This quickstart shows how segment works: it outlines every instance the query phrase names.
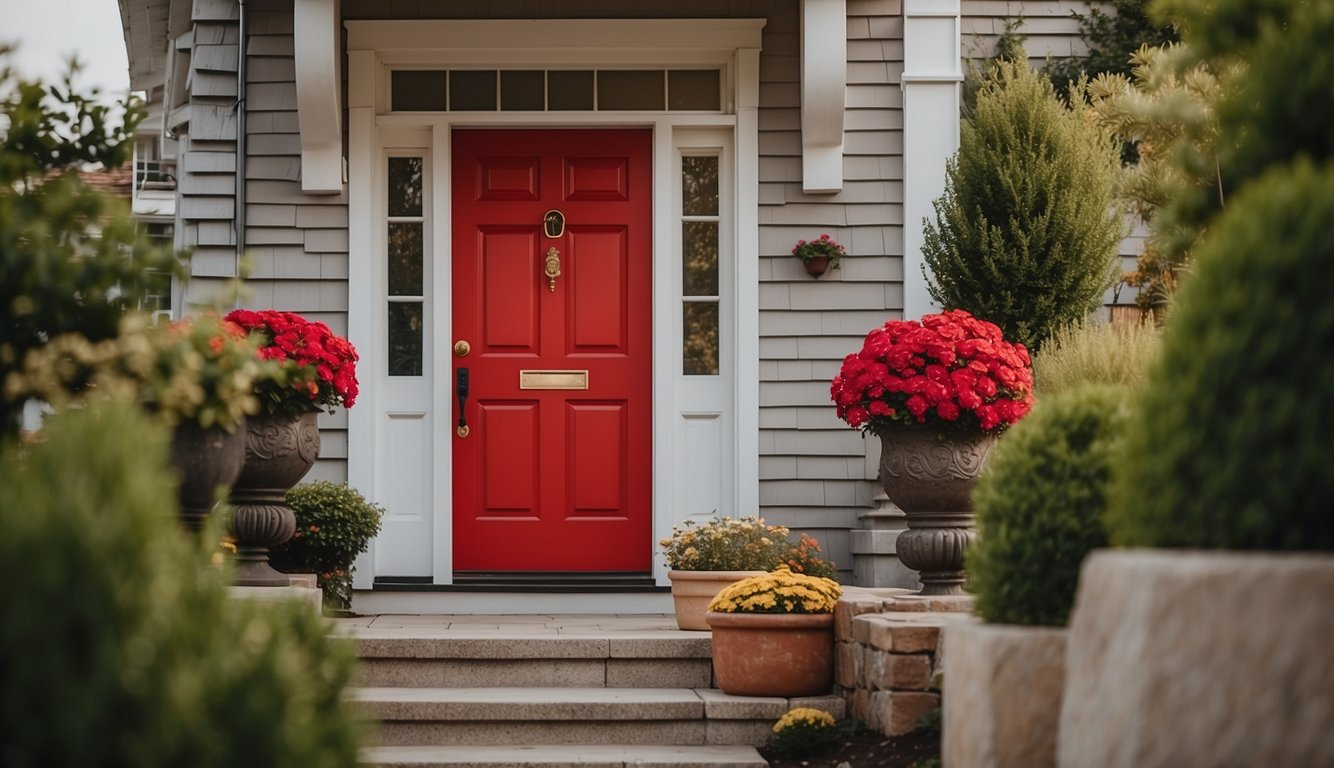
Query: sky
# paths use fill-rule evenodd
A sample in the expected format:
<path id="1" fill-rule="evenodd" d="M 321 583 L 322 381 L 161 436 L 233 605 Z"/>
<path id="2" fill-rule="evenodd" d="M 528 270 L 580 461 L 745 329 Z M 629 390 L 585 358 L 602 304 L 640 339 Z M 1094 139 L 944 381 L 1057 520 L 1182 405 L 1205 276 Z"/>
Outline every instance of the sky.
<path id="1" fill-rule="evenodd" d="M 129 87 L 127 59 L 117 0 L 0 0 L 0 43 L 19 45 L 17 50 L 9 62 L 23 77 L 57 83 L 65 71 L 65 62 L 70 54 L 76 54 L 85 66 L 75 85 L 82 83 L 86 92 L 93 85 L 101 88 L 106 102 L 124 96 Z"/>

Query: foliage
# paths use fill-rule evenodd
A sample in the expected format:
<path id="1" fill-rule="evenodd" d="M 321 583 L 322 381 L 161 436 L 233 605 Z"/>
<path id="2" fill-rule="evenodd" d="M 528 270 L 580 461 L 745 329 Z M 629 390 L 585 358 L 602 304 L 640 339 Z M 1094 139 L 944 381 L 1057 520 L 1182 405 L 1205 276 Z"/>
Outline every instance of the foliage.
<path id="1" fill-rule="evenodd" d="M 1330 472 L 1331 437 L 1334 433 L 1334 358 L 1323 351 L 1334 348 L 1334 305 L 1329 302 L 1329 286 L 1334 285 L 1334 242 L 1327 231 L 1334 216 L 1334 168 L 1303 162 L 1276 170 L 1243 188 L 1197 250 L 1196 271 L 1182 289 L 1164 334 L 1162 356 L 1153 370 L 1129 431 L 1124 468 L 1108 525 L 1115 544 L 1243 549 L 1334 549 L 1334 473 Z"/>
<path id="2" fill-rule="evenodd" d="M 268 367 L 256 357 L 257 345 L 240 328 L 213 315 L 204 315 L 169 324 L 155 324 L 139 313 L 129 313 L 121 320 L 118 336 L 94 342 L 77 333 L 64 334 L 27 353 L 19 370 L 10 374 L 5 381 L 5 398 L 13 400 L 30 396 L 57 407 L 80 401 L 86 393 L 113 394 L 142 402 L 172 427 L 186 419 L 206 429 L 216 425 L 233 432 L 246 414 L 257 412 L 258 402 L 253 393 L 254 383 Z"/>
<path id="3" fill-rule="evenodd" d="M 1074 602 L 1080 566 L 1088 551 L 1107 544 L 1103 521 L 1116 443 L 1126 419 L 1125 390 L 1117 387 L 1091 386 L 1041 399 L 1033 414 L 997 445 L 972 497 L 980 537 L 967 554 L 967 568 L 979 615 L 989 623 L 1064 626 Z"/>
<path id="4" fill-rule="evenodd" d="M 1334 4 L 1299 0 L 1231 0 L 1205 6 L 1173 0 L 1165 0 L 1156 8 L 1166 17 L 1181 19 L 1186 44 L 1181 66 L 1203 66 L 1219 75 L 1219 96 L 1216 101 L 1217 126 L 1192 126 L 1178 151 L 1174 164 L 1186 174 L 1205 175 L 1213 164 L 1222 169 L 1219 188 L 1202 186 L 1184 188 L 1161 213 L 1166 229 L 1179 234 L 1178 246 L 1187 250 L 1210 226 L 1212 221 L 1231 201 L 1223 196 L 1264 173 L 1267 168 L 1305 157 L 1318 163 L 1334 158 L 1334 136 L 1329 109 L 1312 109 L 1311 105 L 1327 105 L 1330 100 L 1330 82 L 1334 80 L 1334 48 L 1327 42 L 1334 37 Z M 1216 141 L 1211 144 L 1209 130 L 1216 131 Z"/>
<path id="5" fill-rule="evenodd" d="M 837 578 L 837 567 L 835 563 L 824 559 L 821 555 L 822 550 L 819 544 L 813 537 L 806 533 L 802 533 L 797 543 L 792 544 L 783 561 L 793 572 L 833 579 Z"/>
<path id="6" fill-rule="evenodd" d="M 1161 344 L 1161 333 L 1154 325 L 1144 323 L 1122 326 L 1099 320 L 1088 320 L 1058 330 L 1040 352 L 1033 357 L 1034 388 L 1038 398 L 1045 398 L 1089 384 L 1119 385 L 1135 389 L 1141 388 L 1147 379 L 1149 368 L 1157 358 Z"/>
<path id="7" fill-rule="evenodd" d="M 1113 196 L 1119 167 L 1115 142 L 1091 121 L 1063 106 L 1047 81 L 1022 62 L 997 62 L 978 93 L 976 107 L 962 122 L 960 149 L 948 164 L 945 194 L 934 203 L 935 221 L 926 220 L 923 251 L 929 293 L 945 309 L 963 309 L 1000 326 L 1006 337 L 1036 352 L 1053 330 L 1091 313 L 1115 279 L 1117 249 L 1125 228 Z"/>
<path id="8" fill-rule="evenodd" d="M 1022 345 L 1007 342 L 996 325 L 973 317 L 966 311 L 955 310 L 925 316 L 919 321 L 887 321 L 883 327 L 868 332 L 861 350 L 847 356 L 831 385 L 831 398 L 836 404 L 837 415 L 853 427 L 879 436 L 903 425 L 930 424 L 962 431 L 991 433 L 1003 430 L 1025 416 L 1032 404 L 1032 374 L 1029 354 Z"/>
<path id="9" fill-rule="evenodd" d="M 97 92 L 83 93 L 73 85 L 73 69 L 61 85 L 48 87 L 18 77 L 8 65 L 8 50 L 0 46 L 0 319 L 0 379 L 31 351 L 62 335 L 77 332 L 95 343 L 115 336 L 121 316 L 152 292 L 157 273 L 184 273 L 174 254 L 139 237 L 126 202 L 89 188 L 77 172 L 88 166 L 118 167 L 131 157 L 133 131 L 145 113 L 133 99 L 114 108 L 97 102 Z M 26 396 L 0 396 L 0 435 L 17 435 Z"/>
<path id="10" fill-rule="evenodd" d="M 788 711 L 775 723 L 768 746 L 775 754 L 794 757 L 809 757 L 829 751 L 847 731 L 847 727 L 842 727 L 830 712 L 810 707 L 797 707 Z"/>
<path id="11" fill-rule="evenodd" d="M 1089 47 L 1086 56 L 1051 60 L 1044 68 L 1044 73 L 1051 79 L 1057 93 L 1063 94 L 1083 76 L 1093 79 L 1102 74 L 1128 76 L 1132 67 L 1130 60 L 1133 53 L 1145 46 L 1158 47 L 1177 42 L 1178 36 L 1172 24 L 1161 24 L 1150 18 L 1146 11 L 1148 0 L 1110 0 L 1101 4 L 1110 6 L 1111 14 L 1094 4 L 1087 14 L 1072 13 L 1078 20 L 1082 38 Z"/>
<path id="12" fill-rule="evenodd" d="M 345 483 L 337 484 L 326 481 L 318 481 L 295 486 L 286 493 L 285 501 L 296 515 L 296 531 L 288 542 L 270 549 L 270 562 L 278 570 L 289 573 L 316 572 L 326 605 L 339 610 L 349 609 L 351 605 L 353 562 L 368 546 L 369 540 L 379 532 L 384 511 L 380 506 L 367 501 L 362 494 Z"/>
<path id="13" fill-rule="evenodd" d="M 1079 88 L 1079 98 L 1087 103 L 1094 118 L 1119 139 L 1135 146 L 1137 162 L 1127 168 L 1118 195 L 1150 228 L 1152 234 L 1134 269 L 1121 279 L 1139 289 L 1136 300 L 1142 311 L 1160 310 L 1168 305 L 1200 233 L 1198 226 L 1182 227 L 1180 222 L 1157 214 L 1188 190 L 1205 190 L 1224 199 L 1217 154 L 1218 128 L 1214 105 L 1223 96 L 1219 79 L 1210 66 L 1200 62 L 1189 63 L 1189 53 L 1181 44 L 1156 48 L 1142 48 L 1132 55 L 1130 75 L 1112 74 L 1097 77 Z M 1178 161 L 1185 152 L 1201 161 L 1184 164 Z"/>
<path id="14" fill-rule="evenodd" d="M 803 533 L 795 544 L 789 540 L 790 531 L 787 527 L 767 524 L 763 518 L 751 515 L 742 518 L 716 517 L 701 525 L 692 519 L 679 526 L 674 526 L 671 536 L 659 542 L 670 569 L 693 571 L 771 570 L 781 564 L 787 564 L 794 571 L 833 578 L 837 572 L 836 564 L 821 557 L 821 548 L 814 538 Z"/>
<path id="15" fill-rule="evenodd" d="M 226 318 L 262 340 L 260 359 L 279 362 L 280 367 L 274 376 L 260 379 L 257 390 L 261 406 L 269 414 L 284 414 L 294 417 L 320 406 L 332 411 L 335 406 L 353 407 L 358 391 L 355 366 L 359 356 L 347 339 L 335 335 L 323 322 L 309 321 L 297 314 L 275 310 L 257 311 L 238 309 L 229 313 Z"/>
<path id="16" fill-rule="evenodd" d="M 708 606 L 709 611 L 733 613 L 794 613 L 799 614 L 832 613 L 842 592 L 838 583 L 830 579 L 794 573 L 785 565 L 780 565 L 770 573 L 741 580 L 723 589 Z"/>
<path id="17" fill-rule="evenodd" d="M 828 258 L 828 269 L 838 269 L 846 252 L 843 246 L 830 238 L 829 234 L 821 234 L 819 238 L 811 241 L 799 240 L 792 250 L 792 254 L 805 263 L 818 258 Z"/>
<path id="18" fill-rule="evenodd" d="M 302 604 L 239 600 L 228 596 L 225 571 L 208 566 L 202 546 L 182 534 L 176 515 L 165 428 L 149 420 L 132 404 L 94 400 L 85 408 L 57 414 L 48 419 L 41 441 L 22 447 L 12 443 L 0 448 L 0 483 L 6 498 L 0 509 L 0 577 L 13 586 L 0 605 L 0 761 L 13 768 L 57 765 L 221 768 L 240 765 L 331 767 L 355 766 L 362 723 L 345 697 L 354 661 L 352 647 L 330 637 L 328 624 Z"/>

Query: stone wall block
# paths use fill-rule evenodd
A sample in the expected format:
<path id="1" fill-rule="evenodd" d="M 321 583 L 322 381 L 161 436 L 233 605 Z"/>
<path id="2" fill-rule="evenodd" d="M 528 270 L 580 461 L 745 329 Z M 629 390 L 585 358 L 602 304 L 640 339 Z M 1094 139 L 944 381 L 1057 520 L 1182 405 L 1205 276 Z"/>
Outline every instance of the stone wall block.
<path id="1" fill-rule="evenodd" d="M 882 654 L 882 663 L 878 670 L 878 676 L 871 679 L 871 683 L 874 687 L 886 690 L 905 691 L 915 690 L 924 691 L 930 688 L 931 680 L 931 664 L 928 654 Z"/>
<path id="2" fill-rule="evenodd" d="M 944 643 L 950 658 L 950 672 L 944 676 L 943 764 L 954 766 L 992 766 L 996 768 L 1044 768 L 1055 765 L 1057 733 L 1064 682 L 1066 629 L 984 624 L 974 621 L 950 623 L 944 631 Z"/>
<path id="3" fill-rule="evenodd" d="M 861 646 L 850 642 L 838 642 L 836 646 L 835 667 L 835 680 L 836 684 L 845 688 L 853 688 L 857 686 L 857 666 L 860 662 Z"/>
<path id="4" fill-rule="evenodd" d="M 1102 550 L 1085 558 L 1070 631 L 1057 764 L 1071 768 L 1160 768 L 1188 765 L 1334 766 L 1334 657 L 1329 643 L 1334 634 L 1334 554 Z M 950 680 L 960 664 L 951 644 Z"/>
<path id="5" fill-rule="evenodd" d="M 888 699 L 888 708 L 881 712 L 883 725 L 881 730 L 888 735 L 895 736 L 906 734 L 916 729 L 923 718 L 940 704 L 941 698 L 939 694 L 923 692 L 893 692 L 878 692 L 872 697 L 883 696 Z"/>

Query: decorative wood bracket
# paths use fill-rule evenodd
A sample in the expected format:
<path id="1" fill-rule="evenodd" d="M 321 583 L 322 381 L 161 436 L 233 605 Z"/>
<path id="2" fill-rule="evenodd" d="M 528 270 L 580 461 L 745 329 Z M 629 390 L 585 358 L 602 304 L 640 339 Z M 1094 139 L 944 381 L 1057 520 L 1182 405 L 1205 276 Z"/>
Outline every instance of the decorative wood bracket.
<path id="1" fill-rule="evenodd" d="M 339 97 L 341 88 L 339 0 L 294 0 L 294 45 L 298 122 L 301 145 L 301 180 L 303 193 L 312 194 L 337 194 L 342 193 L 345 173 L 342 151 L 341 109 Z"/>
<path id="2" fill-rule="evenodd" d="M 807 192 L 834 193 L 842 190 L 847 48 L 846 0 L 801 0 L 801 107 L 803 190 Z"/>

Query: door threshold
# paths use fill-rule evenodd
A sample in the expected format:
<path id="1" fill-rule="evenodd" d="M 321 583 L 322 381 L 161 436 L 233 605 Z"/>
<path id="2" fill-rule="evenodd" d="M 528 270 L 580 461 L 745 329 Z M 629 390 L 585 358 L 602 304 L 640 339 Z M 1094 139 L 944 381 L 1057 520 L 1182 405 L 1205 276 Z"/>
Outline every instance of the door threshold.
<path id="1" fill-rule="evenodd" d="M 450 592 L 502 592 L 567 593 L 647 593 L 667 591 L 669 587 L 658 587 L 651 573 L 629 572 L 566 572 L 511 571 L 507 572 L 455 572 L 452 585 L 435 584 L 430 577 L 376 577 L 373 588 L 377 591 Z"/>

